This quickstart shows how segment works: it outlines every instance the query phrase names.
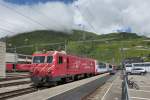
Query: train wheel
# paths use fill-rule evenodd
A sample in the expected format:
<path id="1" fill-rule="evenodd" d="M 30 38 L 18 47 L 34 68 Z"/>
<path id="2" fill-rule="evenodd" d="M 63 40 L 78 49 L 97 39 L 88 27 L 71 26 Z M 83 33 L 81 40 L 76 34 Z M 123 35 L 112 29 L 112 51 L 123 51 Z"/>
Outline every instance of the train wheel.
<path id="1" fill-rule="evenodd" d="M 74 81 L 77 81 L 78 80 L 78 76 L 76 74 L 74 77 Z"/>

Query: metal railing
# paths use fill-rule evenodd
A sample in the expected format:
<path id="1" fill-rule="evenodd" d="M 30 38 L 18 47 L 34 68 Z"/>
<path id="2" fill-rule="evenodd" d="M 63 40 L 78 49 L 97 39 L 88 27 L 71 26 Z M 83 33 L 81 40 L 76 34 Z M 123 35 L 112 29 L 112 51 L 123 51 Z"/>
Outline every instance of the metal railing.
<path id="1" fill-rule="evenodd" d="M 124 69 L 123 71 L 123 75 L 122 79 L 123 77 L 122 86 L 122 100 L 129 100 L 128 86 L 128 77 Z"/>

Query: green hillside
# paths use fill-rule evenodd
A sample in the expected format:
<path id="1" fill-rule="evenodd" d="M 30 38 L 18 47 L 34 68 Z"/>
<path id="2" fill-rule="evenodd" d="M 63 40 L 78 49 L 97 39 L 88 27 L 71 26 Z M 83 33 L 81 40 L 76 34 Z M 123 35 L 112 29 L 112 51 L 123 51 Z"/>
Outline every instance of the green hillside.
<path id="1" fill-rule="evenodd" d="M 31 54 L 37 50 L 43 51 L 52 50 L 64 50 L 65 48 L 66 47 L 68 53 L 95 58 L 101 61 L 115 63 L 119 64 L 122 58 L 135 57 L 140 56 L 145 57 L 145 60 L 149 61 L 150 59 L 150 43 L 149 38 L 143 37 L 144 36 L 139 36 L 134 33 L 115 33 L 99 35 L 94 34 L 94 33 L 79 31 L 76 30 L 66 34 L 66 33 L 50 31 L 35 31 L 33 32 L 20 34 L 12 37 L 8 37 L 7 42 L 7 51 L 9 52 L 13 52 L 15 51 L 14 47 L 17 47 L 16 50 L 18 53 Z M 50 43 L 62 43 L 60 44 L 53 44 L 53 45 Z M 122 53 L 121 48 L 125 48 L 123 52 Z M 83 42 L 84 36 L 85 38 L 85 42 Z M 80 41 L 81 42 L 76 42 L 76 41 Z M 66 45 L 65 47 L 64 45 L 65 43 Z"/>
<path id="2" fill-rule="evenodd" d="M 59 43 L 67 41 L 79 41 L 83 39 L 83 31 L 73 31 L 69 33 L 56 32 L 52 31 L 33 31 L 35 32 L 24 33 L 16 35 L 12 37 L 8 37 L 7 42 L 7 47 L 8 47 L 7 51 L 10 52 L 14 52 L 15 50 L 11 48 L 18 47 L 20 48 L 17 48 L 17 52 L 20 53 L 31 54 L 37 50 L 37 49 L 40 50 L 46 49 L 47 50 L 58 50 L 56 49 L 61 48 L 61 45 L 57 45 L 51 46 L 52 45 L 42 46 L 38 44 L 45 44 L 43 45 L 53 43 Z M 88 32 L 86 32 L 86 39 L 91 40 L 91 39 L 95 39 L 98 35 Z M 22 48 L 22 46 L 24 46 L 27 48 Z M 64 45 L 63 43 L 62 45 Z"/>

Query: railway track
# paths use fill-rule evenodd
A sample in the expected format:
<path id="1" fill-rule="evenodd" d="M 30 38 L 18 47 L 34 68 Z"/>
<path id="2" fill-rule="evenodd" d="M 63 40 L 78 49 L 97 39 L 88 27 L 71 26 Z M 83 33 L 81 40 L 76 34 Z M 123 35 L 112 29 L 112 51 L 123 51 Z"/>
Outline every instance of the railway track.
<path id="1" fill-rule="evenodd" d="M 25 94 L 31 93 L 37 91 L 38 91 L 38 89 L 34 87 L 29 87 L 25 88 L 17 90 L 10 91 L 8 92 L 0 93 L 0 100 L 4 100 L 10 98 L 18 96 Z"/>
<path id="2" fill-rule="evenodd" d="M 50 88 L 45 87 L 39 88 L 38 89 L 33 87 L 30 85 L 31 89 L 30 91 L 30 88 L 24 89 L 18 89 L 17 91 L 11 90 L 10 92 L 6 91 L 5 93 L 0 93 L 0 99 L 5 99 L 20 100 L 24 99 L 31 100 L 39 100 L 43 99 L 52 100 L 80 100 L 85 96 L 86 96 L 95 90 L 97 86 L 98 87 L 100 86 L 111 76 L 106 75 L 98 76 L 93 77 L 77 81 L 62 85 L 49 87 Z M 30 94 L 31 93 L 33 94 Z"/>
<path id="3" fill-rule="evenodd" d="M 12 77 L 0 79 L 0 82 L 9 81 L 13 80 L 17 80 L 21 79 L 30 78 L 30 76 L 28 75 L 24 76 L 18 77 Z"/>
<path id="4" fill-rule="evenodd" d="M 16 82 L 4 83 L 0 84 L 0 88 L 12 86 L 20 85 L 27 84 L 31 83 L 31 81 L 20 81 Z"/>

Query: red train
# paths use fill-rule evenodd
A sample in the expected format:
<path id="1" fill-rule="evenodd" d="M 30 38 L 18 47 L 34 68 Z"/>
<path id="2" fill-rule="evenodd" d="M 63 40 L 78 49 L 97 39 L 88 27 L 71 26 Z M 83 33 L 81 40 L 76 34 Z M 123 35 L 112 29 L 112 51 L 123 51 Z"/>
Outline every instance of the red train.
<path id="1" fill-rule="evenodd" d="M 31 79 L 35 85 L 41 85 L 55 83 L 60 81 L 65 82 L 71 80 L 76 80 L 81 78 L 93 76 L 93 75 L 97 74 L 96 69 L 96 62 L 94 59 L 84 58 L 72 55 L 69 55 L 64 52 L 52 51 L 50 51 L 44 54 L 43 53 L 33 54 L 33 58 L 31 74 Z"/>
<path id="2" fill-rule="evenodd" d="M 12 63 L 7 63 L 6 66 L 6 71 L 10 72 L 19 71 L 30 71 L 32 65 L 27 63 L 20 64 L 22 63 L 18 64 L 20 63 L 16 64 Z"/>

